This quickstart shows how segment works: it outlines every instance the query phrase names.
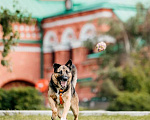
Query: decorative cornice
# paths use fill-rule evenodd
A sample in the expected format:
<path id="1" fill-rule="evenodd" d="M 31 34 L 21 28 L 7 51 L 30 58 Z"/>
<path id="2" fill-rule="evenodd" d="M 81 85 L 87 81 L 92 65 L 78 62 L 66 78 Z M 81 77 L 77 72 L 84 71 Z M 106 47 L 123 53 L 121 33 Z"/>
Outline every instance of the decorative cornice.
<path id="1" fill-rule="evenodd" d="M 79 22 L 87 21 L 92 20 L 97 18 L 106 17 L 112 17 L 113 13 L 112 15 L 112 12 L 106 11 L 102 11 L 104 12 L 99 12 L 97 13 L 84 16 L 76 17 L 62 20 L 58 20 L 53 22 L 45 23 L 43 25 L 42 24 L 43 28 L 48 28 L 64 25 L 71 24 Z"/>

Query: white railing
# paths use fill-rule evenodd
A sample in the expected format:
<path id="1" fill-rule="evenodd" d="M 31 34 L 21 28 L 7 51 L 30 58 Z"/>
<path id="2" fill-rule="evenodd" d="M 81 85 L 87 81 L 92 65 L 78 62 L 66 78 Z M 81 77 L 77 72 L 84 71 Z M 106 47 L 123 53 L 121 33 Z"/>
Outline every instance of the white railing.
<path id="1" fill-rule="evenodd" d="M 97 110 L 99 111 L 80 111 L 80 115 L 83 116 L 90 116 L 95 115 L 93 116 L 108 115 L 126 115 L 135 116 L 139 116 L 150 115 L 150 111 L 101 111 Z M 49 110 L 0 110 L 0 116 L 7 115 L 14 115 L 18 114 L 29 115 L 52 115 L 52 112 Z M 71 110 L 70 112 L 69 110 L 69 114 L 72 114 Z"/>

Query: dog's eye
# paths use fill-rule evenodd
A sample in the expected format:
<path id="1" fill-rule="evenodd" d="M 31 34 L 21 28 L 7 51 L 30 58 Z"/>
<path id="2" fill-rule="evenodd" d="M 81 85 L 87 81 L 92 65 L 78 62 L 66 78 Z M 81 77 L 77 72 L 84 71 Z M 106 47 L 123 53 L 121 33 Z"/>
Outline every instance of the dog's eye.
<path id="1" fill-rule="evenodd" d="M 70 72 L 66 70 L 67 75 L 68 73 Z"/>
<path id="2" fill-rule="evenodd" d="M 62 74 L 62 71 L 58 72 L 61 74 Z"/>

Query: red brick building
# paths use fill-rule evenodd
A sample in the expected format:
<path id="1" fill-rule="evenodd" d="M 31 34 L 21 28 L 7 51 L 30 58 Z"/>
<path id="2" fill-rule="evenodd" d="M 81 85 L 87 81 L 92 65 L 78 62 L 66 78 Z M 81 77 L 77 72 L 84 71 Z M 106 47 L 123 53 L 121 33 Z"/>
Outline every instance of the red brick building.
<path id="1" fill-rule="evenodd" d="M 50 80 L 50 77 L 53 71 L 52 65 L 55 63 L 65 64 L 70 58 L 77 67 L 78 71 L 78 77 L 79 81 L 76 89 L 79 95 L 80 101 L 85 101 L 89 100 L 96 95 L 96 90 L 91 90 L 91 88 L 87 86 L 83 87 L 80 87 L 80 82 L 87 81 L 93 81 L 97 78 L 97 74 L 94 71 L 98 69 L 97 61 L 97 57 L 91 57 L 88 50 L 83 46 L 83 42 L 90 38 L 91 39 L 99 33 L 109 30 L 109 26 L 103 24 L 99 24 L 99 19 L 106 17 L 112 19 L 116 17 L 116 15 L 113 9 L 113 4 L 117 5 L 117 3 L 105 2 L 100 1 L 72 0 L 73 4 L 66 3 L 67 6 L 65 7 L 64 1 L 52 1 L 30 0 L 23 0 L 18 2 L 23 8 L 29 10 L 29 12 L 33 13 L 33 18 L 37 18 L 37 24 L 35 25 L 18 24 L 16 23 L 13 24 L 13 29 L 19 31 L 20 37 L 19 46 L 13 47 L 12 51 L 9 55 L 9 58 L 11 58 L 13 72 L 8 72 L 6 68 L 0 65 L 0 88 L 10 88 L 18 86 L 34 86 L 41 79 Z M 0 3 L 1 6 L 8 7 L 12 4 L 11 2 L 7 3 L 5 0 L 2 0 L 2 4 Z M 108 42 L 115 42 L 115 39 L 104 39 Z M 1 43 L 0 50 L 4 48 Z M 2 33 L 1 31 L 0 36 L 2 38 Z M 1 54 L 0 57 L 1 60 Z"/>

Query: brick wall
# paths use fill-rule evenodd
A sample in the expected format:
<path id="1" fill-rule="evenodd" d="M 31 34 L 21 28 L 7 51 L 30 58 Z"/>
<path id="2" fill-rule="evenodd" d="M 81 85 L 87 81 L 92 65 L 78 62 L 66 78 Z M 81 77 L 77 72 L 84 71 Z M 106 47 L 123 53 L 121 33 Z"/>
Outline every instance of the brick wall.
<path id="1" fill-rule="evenodd" d="M 11 82 L 9 81 L 21 80 L 29 82 L 35 84 L 40 77 L 40 53 L 24 52 L 12 52 L 11 54 L 10 52 L 9 58 L 11 58 L 12 66 L 13 70 L 14 71 L 10 72 L 9 73 L 7 68 L 2 66 L 1 64 L 0 66 L 0 87 L 1 87 L 6 83 Z M 0 58 L 1 60 L 1 56 Z"/>

